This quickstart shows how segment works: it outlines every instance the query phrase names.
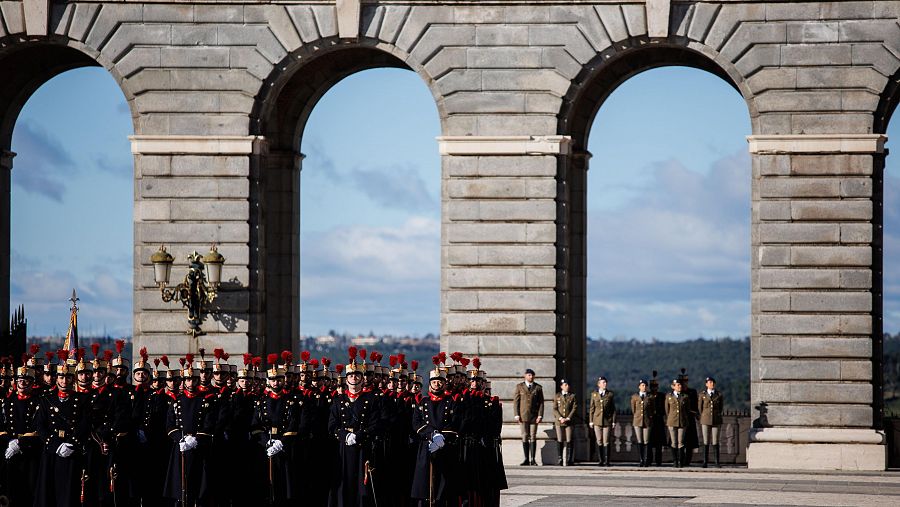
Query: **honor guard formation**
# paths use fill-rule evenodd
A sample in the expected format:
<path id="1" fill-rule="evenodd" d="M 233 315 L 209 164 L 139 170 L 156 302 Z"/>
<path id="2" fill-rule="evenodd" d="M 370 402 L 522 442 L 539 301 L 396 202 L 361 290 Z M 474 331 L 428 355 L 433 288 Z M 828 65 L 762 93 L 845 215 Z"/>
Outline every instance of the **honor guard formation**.
<path id="1" fill-rule="evenodd" d="M 500 450 L 501 408 L 477 357 L 470 360 L 459 353 L 435 355 L 425 383 L 417 372 L 419 365 L 398 353 L 382 366 L 382 354 L 350 346 L 348 362 L 334 366 L 329 358 L 313 359 L 305 351 L 296 364 L 292 353 L 269 354 L 264 368 L 262 358 L 244 354 L 242 367 L 229 363 L 229 354 L 218 348 L 209 359 L 203 349 L 172 362 L 166 355 L 151 361 L 145 347 L 133 366 L 122 357 L 125 342 L 116 341 L 117 355 L 94 344 L 90 361 L 82 349 L 40 353 L 39 346 L 33 344 L 17 368 L 7 359 L 2 362 L 2 400 L 0 429 L 5 455 L 0 472 L 0 488 L 10 506 L 248 506 L 253 505 L 378 506 L 452 505 L 499 506 L 501 490 L 507 488 Z"/>

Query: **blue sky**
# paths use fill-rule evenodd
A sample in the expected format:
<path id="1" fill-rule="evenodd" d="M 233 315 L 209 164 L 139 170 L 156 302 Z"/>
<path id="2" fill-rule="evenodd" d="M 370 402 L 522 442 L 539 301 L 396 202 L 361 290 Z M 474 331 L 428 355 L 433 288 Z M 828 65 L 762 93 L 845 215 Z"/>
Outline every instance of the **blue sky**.
<path id="1" fill-rule="evenodd" d="M 750 165 L 745 138 L 751 129 L 742 97 L 719 78 L 694 69 L 662 68 L 636 75 L 615 91 L 600 110 L 590 136 L 588 326 L 590 336 L 677 340 L 703 336 L 743 336 L 749 332 L 749 209 Z M 437 112 L 429 91 L 416 74 L 395 68 L 361 72 L 338 83 L 317 105 L 300 141 L 305 158 L 301 180 L 301 332 L 314 335 L 329 330 L 423 335 L 439 331 L 440 164 L 435 137 L 441 134 Z M 132 162 L 127 136 L 132 133 L 131 118 L 117 84 L 101 69 L 79 69 L 59 75 L 34 93 L 19 118 L 13 140 L 15 159 L 12 195 L 12 302 L 25 304 L 32 334 L 64 333 L 70 289 L 76 286 L 82 299 L 81 332 L 127 334 L 131 332 Z M 900 158 L 889 159 L 885 193 L 885 259 L 900 257 Z M 885 262 L 886 330 L 900 330 L 900 262 Z M 887 134 L 900 139 L 900 121 Z"/>

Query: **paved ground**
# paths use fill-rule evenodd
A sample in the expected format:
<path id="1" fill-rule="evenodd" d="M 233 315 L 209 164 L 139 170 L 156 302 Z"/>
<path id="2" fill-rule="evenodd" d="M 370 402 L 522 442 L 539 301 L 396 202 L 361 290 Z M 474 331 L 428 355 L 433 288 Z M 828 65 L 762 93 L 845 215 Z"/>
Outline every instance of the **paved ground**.
<path id="1" fill-rule="evenodd" d="M 796 473 L 749 471 L 744 468 L 705 469 L 693 468 L 674 470 L 670 468 L 642 469 L 624 465 L 605 469 L 594 467 L 506 467 L 510 489 L 504 492 L 501 506 L 506 507 L 630 506 L 713 505 L 749 505 L 826 506 L 900 506 L 900 472 L 864 473 Z"/>

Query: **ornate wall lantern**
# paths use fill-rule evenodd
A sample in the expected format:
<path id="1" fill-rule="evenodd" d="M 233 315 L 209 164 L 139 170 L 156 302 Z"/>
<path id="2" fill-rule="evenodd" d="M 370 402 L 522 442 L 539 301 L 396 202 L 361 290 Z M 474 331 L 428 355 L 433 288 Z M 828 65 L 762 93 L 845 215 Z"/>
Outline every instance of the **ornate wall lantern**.
<path id="1" fill-rule="evenodd" d="M 167 288 L 170 279 L 171 269 L 174 259 L 166 250 L 164 245 L 150 257 L 154 268 L 154 278 L 161 291 L 161 297 L 164 302 L 180 301 L 188 311 L 189 334 L 195 337 L 204 334 L 201 329 L 203 318 L 207 310 L 207 306 L 216 299 L 218 288 L 221 282 L 222 268 L 226 259 L 217 250 L 216 245 L 212 245 L 210 250 L 204 257 L 195 251 L 188 256 L 189 266 L 183 281 L 171 289 Z"/>

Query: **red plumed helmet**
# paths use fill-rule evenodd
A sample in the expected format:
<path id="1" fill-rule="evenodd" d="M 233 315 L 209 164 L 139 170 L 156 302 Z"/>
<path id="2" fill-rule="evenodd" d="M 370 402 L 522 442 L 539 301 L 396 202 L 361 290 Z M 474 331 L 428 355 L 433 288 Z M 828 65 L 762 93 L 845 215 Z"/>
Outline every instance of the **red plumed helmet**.
<path id="1" fill-rule="evenodd" d="M 33 357 L 35 355 L 39 352 L 40 348 L 40 345 L 38 344 L 31 344 L 30 347 L 30 353 Z"/>
<path id="2" fill-rule="evenodd" d="M 179 362 L 182 368 L 183 368 L 186 362 L 186 358 L 182 357 L 183 358 L 179 358 Z"/>
<path id="3" fill-rule="evenodd" d="M 370 358 L 370 362 L 375 362 L 379 361 L 379 356 L 378 352 L 374 351 L 372 352 L 371 352 L 369 356 Z"/>
<path id="4" fill-rule="evenodd" d="M 301 352 L 300 356 L 302 361 L 304 362 L 308 362 L 311 356 L 310 352 L 307 350 L 305 350 Z M 355 356 L 355 353 L 351 355 Z"/>
<path id="5" fill-rule="evenodd" d="M 464 355 L 460 352 L 455 352 L 451 353 L 450 358 L 455 362 L 459 363 L 463 356 Z"/>
<path id="6" fill-rule="evenodd" d="M 204 360 L 205 360 L 205 348 L 199 348 L 198 350 L 199 356 L 200 354 L 201 361 Z"/>
<path id="7" fill-rule="evenodd" d="M 267 363 L 270 365 L 276 365 L 278 361 L 279 355 L 276 353 L 269 353 L 267 356 Z"/>
<path id="8" fill-rule="evenodd" d="M 401 353 L 397 354 L 398 363 L 404 363 L 406 362 L 406 358 L 405 354 Z"/>
<path id="9" fill-rule="evenodd" d="M 338 374 L 342 373 L 344 369 L 344 365 L 343 364 L 340 364 L 336 365 L 335 369 Z"/>
<path id="10" fill-rule="evenodd" d="M 243 356 L 243 364 L 246 366 L 250 365 L 252 361 L 252 354 L 248 353 L 244 353 Z"/>
<path id="11" fill-rule="evenodd" d="M 153 361 L 155 367 L 158 369 L 160 362 L 160 358 L 155 358 Z"/>
<path id="12" fill-rule="evenodd" d="M 194 354 L 191 353 L 187 353 L 185 357 L 186 362 L 189 364 L 193 363 L 194 359 Z"/>
<path id="13" fill-rule="evenodd" d="M 87 350 L 83 347 L 79 347 L 76 352 L 76 359 L 80 362 L 82 361 Z"/>
<path id="14" fill-rule="evenodd" d="M 389 358 L 389 364 L 392 368 L 397 366 L 398 360 L 398 359 L 396 355 L 390 355 Z"/>
<path id="15" fill-rule="evenodd" d="M 479 357 L 475 357 L 472 361 L 473 366 L 477 369 L 480 369 L 481 365 L 481 361 Z"/>
<path id="16" fill-rule="evenodd" d="M 60 361 L 60 362 L 64 362 L 68 359 L 70 354 L 69 350 L 63 349 L 61 349 L 57 351 L 57 356 Z"/>
<path id="17" fill-rule="evenodd" d="M 460 357 L 460 362 L 463 367 L 467 367 L 469 365 L 470 361 L 468 358 L 463 358 L 465 357 L 461 358 Z"/>
<path id="18" fill-rule="evenodd" d="M 125 340 L 123 339 L 119 339 L 115 341 L 115 347 L 117 352 L 121 355 L 124 349 L 125 345 Z"/>
<path id="19" fill-rule="evenodd" d="M 222 360 L 223 358 L 226 362 L 230 358 L 230 354 L 226 352 L 224 352 L 222 356 Z"/>
<path id="20" fill-rule="evenodd" d="M 315 369 L 319 366 L 319 362 L 317 359 L 313 359 L 308 363 L 313 367 L 311 368 Z"/>
<path id="21" fill-rule="evenodd" d="M 330 366 L 332 362 L 329 358 L 325 357 L 324 357 L 322 358 L 321 359 L 321 364 L 326 367 L 326 368 Z"/>
<path id="22" fill-rule="evenodd" d="M 357 355 L 357 347 L 353 346 L 349 346 L 348 349 L 349 359 L 351 362 L 355 360 Z"/>
<path id="23" fill-rule="evenodd" d="M 287 350 L 285 350 L 281 352 L 281 358 L 284 363 L 291 363 L 293 359 L 293 353 Z"/>
<path id="24" fill-rule="evenodd" d="M 435 366 L 437 366 L 439 365 L 441 361 L 440 359 L 440 355 L 436 355 L 432 357 L 432 361 Z"/>
<path id="25" fill-rule="evenodd" d="M 160 359 L 164 366 L 169 367 L 169 359 L 167 355 L 163 355 Z"/>
<path id="26" fill-rule="evenodd" d="M 139 354 L 143 361 L 146 362 L 149 356 L 148 352 L 146 347 L 142 347 L 139 351 Z"/>
<path id="27" fill-rule="evenodd" d="M 104 361 L 109 362 L 111 359 L 113 355 L 113 352 L 110 350 L 105 350 L 103 356 Z"/>
<path id="28" fill-rule="evenodd" d="M 262 363 L 262 358 L 258 356 L 254 357 L 253 356 L 252 362 L 253 366 L 257 368 L 261 367 Z"/>
<path id="29" fill-rule="evenodd" d="M 214 351 L 214 358 L 218 360 L 220 360 L 224 358 L 225 351 L 221 348 L 215 348 Z"/>
<path id="30" fill-rule="evenodd" d="M 52 362 L 53 359 L 55 355 L 52 351 L 46 351 L 45 353 L 45 357 L 48 363 Z"/>
<path id="31" fill-rule="evenodd" d="M 92 354 L 94 358 L 97 358 L 100 350 L 100 344 L 98 343 L 93 343 L 92 342 L 91 347 Z"/>
<path id="32" fill-rule="evenodd" d="M 367 353 L 366 349 L 360 349 L 359 352 L 359 358 L 365 361 L 367 357 Z"/>
<path id="33" fill-rule="evenodd" d="M 438 356 L 439 358 L 439 362 L 442 363 L 446 363 L 447 356 L 446 352 L 439 352 Z"/>

